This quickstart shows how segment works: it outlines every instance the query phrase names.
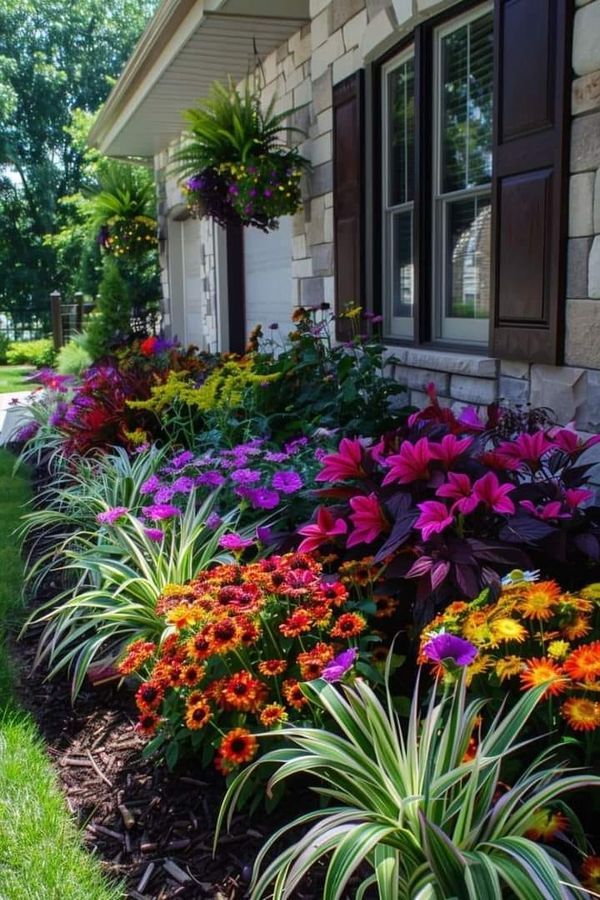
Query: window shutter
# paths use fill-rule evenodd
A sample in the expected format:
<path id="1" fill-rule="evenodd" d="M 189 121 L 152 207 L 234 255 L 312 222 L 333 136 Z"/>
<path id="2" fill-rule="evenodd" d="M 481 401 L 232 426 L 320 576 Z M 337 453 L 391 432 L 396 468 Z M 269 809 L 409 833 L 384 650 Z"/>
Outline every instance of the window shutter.
<path id="1" fill-rule="evenodd" d="M 334 217 L 335 293 L 335 311 L 338 316 L 349 302 L 364 306 L 364 109 L 363 97 L 364 72 L 360 70 L 333 87 L 333 161 Z M 344 339 L 349 332 L 339 320 L 335 331 L 338 339 Z"/>
<path id="2" fill-rule="evenodd" d="M 500 0 L 495 4 L 494 159 L 492 187 L 493 229 L 492 265 L 493 281 L 492 351 L 497 357 L 526 359 L 533 362 L 556 364 L 562 362 L 564 330 L 568 159 L 568 97 L 570 74 L 571 13 L 569 0 Z"/>

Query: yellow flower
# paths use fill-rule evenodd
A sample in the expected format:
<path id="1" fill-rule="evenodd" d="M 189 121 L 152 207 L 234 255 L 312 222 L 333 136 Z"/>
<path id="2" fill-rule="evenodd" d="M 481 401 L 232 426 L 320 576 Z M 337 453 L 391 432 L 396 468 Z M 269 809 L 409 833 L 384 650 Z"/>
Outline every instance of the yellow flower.
<path id="1" fill-rule="evenodd" d="M 511 618 L 504 617 L 494 620 L 491 624 L 492 635 L 498 640 L 505 641 L 514 641 L 521 643 L 527 638 L 527 631 L 522 624 Z"/>
<path id="2" fill-rule="evenodd" d="M 523 663 L 520 657 L 514 655 L 510 655 L 496 661 L 495 666 L 495 673 L 501 682 L 520 673 L 523 667 Z"/>
<path id="3" fill-rule="evenodd" d="M 555 660 L 561 660 L 565 658 L 569 652 L 570 648 L 570 644 L 564 640 L 557 639 L 550 642 L 547 649 L 548 656 Z"/>

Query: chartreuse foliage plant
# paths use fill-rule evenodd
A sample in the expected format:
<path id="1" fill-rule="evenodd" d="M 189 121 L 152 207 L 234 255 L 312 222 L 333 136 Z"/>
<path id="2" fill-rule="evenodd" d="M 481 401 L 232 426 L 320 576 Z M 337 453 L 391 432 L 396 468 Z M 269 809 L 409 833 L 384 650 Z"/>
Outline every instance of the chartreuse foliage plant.
<path id="1" fill-rule="evenodd" d="M 414 694 L 407 726 L 398 718 L 389 689 L 383 703 L 363 679 L 339 687 L 321 680 L 302 685 L 307 699 L 337 724 L 336 732 L 300 727 L 284 729 L 288 746 L 273 750 L 238 775 L 228 790 L 218 821 L 217 836 L 225 820 L 231 820 L 238 796 L 258 766 L 276 765 L 267 790 L 299 773 L 309 773 L 318 783 L 313 790 L 333 805 L 301 816 L 271 837 L 257 858 L 251 889 L 252 900 L 268 896 L 278 900 L 291 897 L 304 876 L 325 857 L 329 857 L 322 900 L 337 900 L 345 896 L 350 879 L 358 874 L 363 879 L 353 895 L 359 900 L 376 888 L 380 900 L 501 900 L 507 896 L 521 900 L 568 900 L 585 895 L 565 856 L 526 837 L 541 809 L 557 803 L 566 811 L 562 796 L 574 790 L 600 786 L 600 778 L 568 770 L 545 751 L 510 785 L 502 782 L 504 761 L 523 746 L 519 736 L 545 690 L 543 685 L 522 696 L 512 708 L 504 708 L 485 728 L 477 726 L 486 704 L 480 700 L 468 701 L 464 674 L 438 698 L 434 692 L 424 714 L 418 684 Z M 308 830 L 265 866 L 274 845 L 298 826 Z"/>

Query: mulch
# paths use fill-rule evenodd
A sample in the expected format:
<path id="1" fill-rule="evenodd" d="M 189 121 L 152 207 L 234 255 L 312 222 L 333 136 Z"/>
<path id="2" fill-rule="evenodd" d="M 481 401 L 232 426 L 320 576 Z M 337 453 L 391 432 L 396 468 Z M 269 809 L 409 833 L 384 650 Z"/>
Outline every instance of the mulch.
<path id="1" fill-rule="evenodd" d="M 40 630 L 32 626 L 13 647 L 21 702 L 37 721 L 71 813 L 82 828 L 87 849 L 101 858 L 107 875 L 125 882 L 127 898 L 135 900 L 204 900 L 239 900 L 247 896 L 253 863 L 265 840 L 290 819 L 289 795 L 268 815 L 260 806 L 251 817 L 243 811 L 234 818 L 229 833 L 222 832 L 213 858 L 214 827 L 225 789 L 224 778 L 212 769 L 202 769 L 192 758 L 171 773 L 160 760 L 142 758 L 144 742 L 134 731 L 135 711 L 131 691 L 113 684 L 99 687 L 85 686 L 73 706 L 70 699 L 71 683 L 65 676 L 46 681 L 44 669 L 33 667 Z M 293 895 L 298 900 L 317 900 L 322 897 L 323 866 L 305 880 Z M 315 800 L 306 789 L 294 790 L 293 814 L 314 808 Z M 47 599 L 43 594 L 30 603 L 33 607 Z M 347 896 L 354 896 L 354 885 Z"/>

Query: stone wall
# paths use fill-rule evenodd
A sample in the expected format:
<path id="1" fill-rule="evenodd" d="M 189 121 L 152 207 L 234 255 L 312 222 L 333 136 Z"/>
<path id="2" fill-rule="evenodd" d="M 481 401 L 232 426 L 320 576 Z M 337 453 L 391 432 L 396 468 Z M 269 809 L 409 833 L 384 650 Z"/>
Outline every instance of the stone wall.
<path id="1" fill-rule="evenodd" d="M 553 407 L 562 423 L 574 419 L 583 430 L 598 430 L 600 425 L 600 0 L 576 0 L 573 48 L 572 126 L 567 296 L 566 301 L 566 366 L 554 367 L 406 347 L 391 348 L 396 376 L 407 384 L 413 403 L 425 400 L 424 385 L 433 380 L 444 403 L 458 406 L 468 403 L 482 405 L 500 397 L 514 403 Z M 332 86 L 379 56 L 414 29 L 417 23 L 458 3 L 451 0 L 310 0 L 311 22 L 263 60 L 262 99 L 266 104 L 275 93 L 279 110 L 295 108 L 293 123 L 309 136 L 300 147 L 313 166 L 303 185 L 303 209 L 294 216 L 292 249 L 294 287 L 291 304 L 310 305 L 334 301 L 332 121 Z"/>

